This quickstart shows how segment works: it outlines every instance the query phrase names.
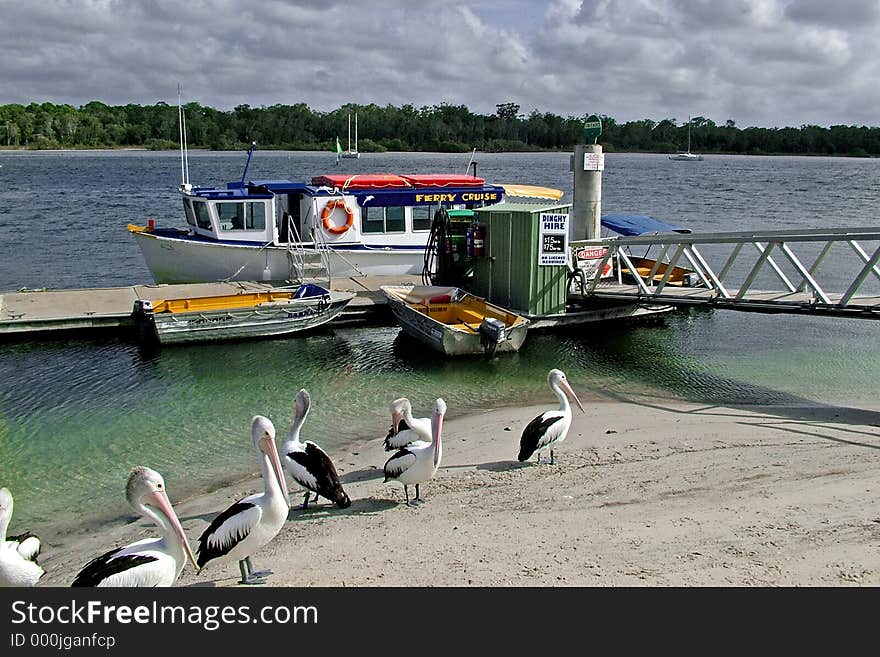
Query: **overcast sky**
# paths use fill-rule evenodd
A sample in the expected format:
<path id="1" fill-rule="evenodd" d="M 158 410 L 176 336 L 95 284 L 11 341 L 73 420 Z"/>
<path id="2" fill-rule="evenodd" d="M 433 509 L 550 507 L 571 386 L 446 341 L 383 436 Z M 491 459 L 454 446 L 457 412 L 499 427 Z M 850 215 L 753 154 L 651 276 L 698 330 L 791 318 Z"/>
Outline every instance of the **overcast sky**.
<path id="1" fill-rule="evenodd" d="M 465 105 L 473 112 L 491 114 L 498 103 L 518 103 L 524 115 L 536 110 L 566 116 L 600 113 L 624 121 L 672 118 L 683 124 L 689 115 L 702 116 L 721 124 L 732 118 L 737 126 L 880 125 L 880 0 L 432 0 L 428 2 L 375 0 L 0 0 L 0 104 L 50 101 L 78 106 L 95 99 L 110 104 L 177 102 L 177 84 L 182 85 L 183 99 L 225 110 L 244 103 L 254 107 L 303 102 L 318 111 L 333 110 L 347 103 L 428 106 L 444 103 Z"/>

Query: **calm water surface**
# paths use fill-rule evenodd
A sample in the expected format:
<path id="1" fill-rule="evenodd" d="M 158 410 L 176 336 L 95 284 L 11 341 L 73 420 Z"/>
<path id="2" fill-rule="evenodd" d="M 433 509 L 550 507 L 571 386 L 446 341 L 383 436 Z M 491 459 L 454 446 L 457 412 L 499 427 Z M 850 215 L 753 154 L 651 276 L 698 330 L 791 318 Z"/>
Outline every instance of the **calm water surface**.
<path id="1" fill-rule="evenodd" d="M 878 323 L 866 321 L 693 310 L 676 312 L 659 323 L 641 326 L 605 325 L 559 334 L 531 333 L 521 352 L 490 361 L 446 360 L 423 353 L 392 326 L 327 329 L 306 336 L 251 343 L 173 348 L 149 354 L 124 339 L 0 343 L 0 485 L 10 487 L 16 500 L 14 525 L 61 534 L 127 513 L 122 487 L 132 465 L 149 465 L 163 473 L 176 500 L 256 471 L 248 427 L 254 413 L 267 414 L 283 437 L 293 417 L 293 398 L 299 387 L 309 388 L 314 400 L 305 435 L 330 451 L 384 436 L 389 420 L 387 403 L 399 395 L 410 396 L 419 415 L 428 415 L 433 399 L 441 394 L 449 404 L 449 417 L 498 406 L 551 399 L 545 376 L 552 366 L 564 369 L 584 399 L 656 397 L 705 403 L 830 404 L 877 408 Z M 148 282 L 152 279 L 124 226 L 154 218 L 158 224 L 184 227 L 176 187 L 181 179 L 176 152 L 0 153 L 0 290 L 115 286 Z M 658 155 L 607 154 L 603 184 L 603 212 L 641 212 L 700 231 L 875 225 L 880 191 L 880 160 L 782 157 L 709 156 L 702 163 L 676 163 Z M 466 172 L 469 156 L 437 154 L 367 154 L 336 169 L 331 153 L 256 152 L 247 177 L 301 180 L 326 172 Z M 572 202 L 568 154 L 477 154 L 478 174 L 492 181 L 537 184 L 565 189 L 564 202 Z M 240 178 L 246 154 L 190 153 L 191 181 L 206 185 Z M 517 436 L 511 436 L 511 458 L 515 457 Z M 68 512 L 82 503 L 85 516 Z M 377 451 L 374 463 L 380 466 L 386 455 Z"/>

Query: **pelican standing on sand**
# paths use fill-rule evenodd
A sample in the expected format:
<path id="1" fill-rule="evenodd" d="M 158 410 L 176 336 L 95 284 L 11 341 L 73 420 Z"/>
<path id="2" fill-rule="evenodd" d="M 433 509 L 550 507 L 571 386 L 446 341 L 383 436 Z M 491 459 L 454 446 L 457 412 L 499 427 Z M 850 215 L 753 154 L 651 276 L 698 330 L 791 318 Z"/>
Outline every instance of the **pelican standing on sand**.
<path id="1" fill-rule="evenodd" d="M 565 438 L 572 422 L 572 410 L 569 402 L 569 398 L 577 404 L 581 411 L 585 412 L 583 406 L 568 382 L 566 376 L 561 370 L 553 369 L 549 372 L 548 381 L 551 389 L 560 401 L 560 406 L 558 410 L 545 411 L 533 419 L 525 428 L 521 436 L 518 460 L 522 462 L 528 460 L 537 450 L 539 463 L 541 462 L 540 451 L 546 448 L 550 448 L 550 464 L 556 463 L 552 446 L 562 442 Z"/>
<path id="2" fill-rule="evenodd" d="M 239 500 L 217 516 L 199 538 L 197 565 L 201 567 L 211 564 L 238 561 L 242 584 L 261 584 L 265 582 L 264 575 L 272 574 L 270 570 L 255 572 L 249 558 L 278 534 L 287 518 L 289 507 L 288 491 L 275 443 L 275 427 L 269 419 L 258 415 L 252 419 L 252 436 L 254 445 L 258 453 L 264 485 L 264 491 Z"/>
<path id="3" fill-rule="evenodd" d="M 44 569 L 37 564 L 36 559 L 40 550 L 40 543 L 38 538 L 29 532 L 16 536 L 7 537 L 6 533 L 11 520 L 13 509 L 13 498 L 8 488 L 0 488 L 0 587 L 33 587 L 44 573 Z"/>
<path id="4" fill-rule="evenodd" d="M 311 399 L 309 394 L 304 388 L 296 394 L 296 412 L 295 419 L 282 449 L 282 459 L 286 470 L 299 485 L 306 490 L 302 508 L 307 509 L 311 492 L 315 493 L 315 503 L 321 495 L 343 508 L 350 506 L 350 499 L 343 489 L 333 462 L 323 449 L 311 441 L 301 442 L 299 438 L 301 428 L 310 409 Z"/>
<path id="5" fill-rule="evenodd" d="M 447 410 L 446 403 L 442 398 L 438 398 L 435 403 L 431 423 L 432 442 L 415 441 L 397 451 L 384 465 L 385 482 L 395 478 L 404 484 L 407 505 L 413 506 L 421 501 L 419 485 L 433 478 L 439 466 L 442 456 L 441 434 L 443 418 Z M 415 484 L 416 490 L 416 496 L 411 504 L 409 497 L 408 489 L 408 484 Z"/>
<path id="6" fill-rule="evenodd" d="M 163 478 L 157 471 L 144 467 L 135 467 L 130 474 L 126 488 L 126 496 L 129 503 L 136 512 L 154 522 L 162 534 L 161 538 L 146 539 L 109 551 L 86 564 L 70 585 L 76 587 L 169 587 L 177 580 L 185 565 L 187 557 L 195 567 L 196 562 L 181 525 L 168 498 Z"/>
<path id="7" fill-rule="evenodd" d="M 392 425 L 384 441 L 384 451 L 394 451 L 418 440 L 431 442 L 431 418 L 413 418 L 411 402 L 406 398 L 400 398 L 389 404 L 389 409 L 392 415 Z"/>

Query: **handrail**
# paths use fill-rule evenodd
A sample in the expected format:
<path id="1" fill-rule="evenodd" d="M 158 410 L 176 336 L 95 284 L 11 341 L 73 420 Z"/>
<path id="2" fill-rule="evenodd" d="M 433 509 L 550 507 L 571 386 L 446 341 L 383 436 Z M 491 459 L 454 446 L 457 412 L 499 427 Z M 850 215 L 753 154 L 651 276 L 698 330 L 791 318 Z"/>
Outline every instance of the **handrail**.
<path id="1" fill-rule="evenodd" d="M 582 296 L 597 295 L 662 299 L 667 303 L 676 300 L 681 303 L 723 303 L 725 307 L 743 306 L 788 309 L 793 306 L 829 310 L 865 310 L 874 316 L 880 311 L 880 294 L 873 292 L 868 296 L 857 296 L 869 280 L 880 281 L 880 227 L 849 228 L 807 229 L 702 233 L 668 233 L 571 241 L 572 252 L 584 247 L 605 247 L 606 251 L 596 268 L 571 278 L 579 282 Z M 855 265 L 843 259 L 830 277 L 821 275 L 820 268 L 835 245 L 843 245 Z M 660 253 L 653 263 L 647 263 L 639 273 L 629 248 L 634 246 L 656 247 Z M 615 268 L 617 289 L 610 291 L 611 282 L 600 275 L 610 261 Z M 672 279 L 676 266 L 692 273 L 687 282 Z M 766 284 L 767 276 L 779 286 L 774 290 L 756 290 L 759 280 Z M 627 293 L 621 275 L 626 270 L 634 281 Z M 755 262 L 742 262 L 752 251 L 751 246 L 759 253 Z"/>

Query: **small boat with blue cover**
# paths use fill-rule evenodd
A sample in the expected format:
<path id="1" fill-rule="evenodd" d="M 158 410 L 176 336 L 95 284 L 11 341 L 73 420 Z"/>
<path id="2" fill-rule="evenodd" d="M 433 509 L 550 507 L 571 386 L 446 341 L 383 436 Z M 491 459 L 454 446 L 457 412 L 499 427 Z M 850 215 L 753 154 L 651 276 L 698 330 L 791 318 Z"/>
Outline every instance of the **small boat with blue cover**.
<path id="1" fill-rule="evenodd" d="M 287 290 L 276 288 L 271 291 L 153 301 L 139 300 L 135 302 L 133 316 L 142 342 L 162 345 L 214 341 L 235 340 L 284 336 L 323 325 L 338 316 L 355 295 L 348 292 L 330 291 L 314 284 L 305 284 L 293 289 Z"/>

